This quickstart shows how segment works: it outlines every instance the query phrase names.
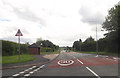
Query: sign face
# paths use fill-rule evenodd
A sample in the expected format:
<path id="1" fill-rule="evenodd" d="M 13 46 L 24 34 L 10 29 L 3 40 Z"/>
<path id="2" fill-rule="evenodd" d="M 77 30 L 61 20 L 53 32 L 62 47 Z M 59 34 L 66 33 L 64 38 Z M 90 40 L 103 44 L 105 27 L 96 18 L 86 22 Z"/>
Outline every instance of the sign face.
<path id="1" fill-rule="evenodd" d="M 59 62 L 58 60 L 58 65 L 65 66 L 67 66 L 73 64 L 75 62 L 72 60 L 60 60 Z"/>
<path id="2" fill-rule="evenodd" d="M 15 36 L 23 36 L 23 35 L 20 30 L 19 28 Z"/>

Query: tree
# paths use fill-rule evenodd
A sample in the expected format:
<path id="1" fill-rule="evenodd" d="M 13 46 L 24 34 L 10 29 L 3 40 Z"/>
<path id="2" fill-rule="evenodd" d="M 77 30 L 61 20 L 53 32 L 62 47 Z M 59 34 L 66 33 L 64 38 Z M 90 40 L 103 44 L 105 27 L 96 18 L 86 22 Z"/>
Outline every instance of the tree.
<path id="1" fill-rule="evenodd" d="M 111 31 L 109 32 L 113 31 L 117 31 L 120 30 L 120 5 L 116 5 L 116 6 L 110 9 L 105 21 L 103 24 L 103 28 L 107 30 L 105 31 Z"/>
<path id="2" fill-rule="evenodd" d="M 41 46 L 41 51 L 47 51 L 45 52 L 55 51 L 60 47 L 56 45 L 51 42 L 52 41 L 47 40 L 43 40 L 40 38 L 38 38 L 36 42 L 37 45 L 40 46 Z M 42 46 L 41 44 L 42 42 Z"/>
<path id="3" fill-rule="evenodd" d="M 96 47 L 96 43 L 92 37 L 91 36 L 85 40 L 82 45 L 82 50 L 85 51 L 95 51 L 96 50 L 95 45 Z"/>
<path id="4" fill-rule="evenodd" d="M 107 40 L 107 44 L 106 47 L 107 45 L 106 50 L 109 52 L 116 52 L 120 51 L 120 49 L 118 47 L 118 40 L 120 40 L 120 38 L 118 37 L 120 34 L 120 5 L 116 5 L 116 6 L 110 9 L 105 21 L 103 24 L 103 28 L 107 31 L 109 31 L 109 32 L 105 34 L 105 39 Z"/>

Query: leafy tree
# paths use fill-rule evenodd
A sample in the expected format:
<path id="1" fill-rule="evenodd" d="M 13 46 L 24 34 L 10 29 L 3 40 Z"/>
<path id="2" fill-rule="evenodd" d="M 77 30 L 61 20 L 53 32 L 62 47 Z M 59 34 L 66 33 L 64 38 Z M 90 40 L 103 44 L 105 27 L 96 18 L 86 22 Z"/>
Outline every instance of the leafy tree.
<path id="1" fill-rule="evenodd" d="M 44 47 L 44 48 L 41 48 L 41 51 L 46 51 L 47 52 L 55 51 L 58 50 L 59 46 L 57 46 L 50 41 L 49 40 L 43 40 L 39 38 L 39 39 L 37 39 L 36 43 L 38 46 Z M 41 45 L 42 44 L 42 45 Z M 43 49 L 43 50 L 42 50 Z"/>
<path id="2" fill-rule="evenodd" d="M 110 9 L 105 21 L 103 24 L 103 28 L 107 30 L 105 31 L 116 31 L 120 30 L 120 5 L 116 5 L 116 6 Z"/>
<path id="3" fill-rule="evenodd" d="M 107 48 L 106 46 L 106 51 L 111 52 L 116 52 L 120 51 L 120 49 L 118 47 L 118 40 L 120 40 L 120 38 L 118 37 L 120 34 L 120 5 L 116 5 L 116 6 L 110 9 L 105 21 L 103 24 L 103 28 L 107 31 L 109 31 L 109 32 L 105 34 L 105 38 L 107 42 L 107 46 L 106 44 Z"/>

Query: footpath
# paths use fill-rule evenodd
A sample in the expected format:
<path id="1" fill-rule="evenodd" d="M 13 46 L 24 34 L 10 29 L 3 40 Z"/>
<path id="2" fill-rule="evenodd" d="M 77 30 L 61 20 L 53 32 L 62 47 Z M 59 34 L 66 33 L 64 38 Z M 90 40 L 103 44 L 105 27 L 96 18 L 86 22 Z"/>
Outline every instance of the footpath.
<path id="1" fill-rule="evenodd" d="M 58 57 L 59 54 L 43 54 L 39 55 L 34 55 L 35 60 L 33 61 L 32 61 L 21 63 L 10 64 L 6 64 L 2 65 L 2 70 L 11 69 L 18 68 L 22 67 L 20 68 L 27 67 L 37 65 L 45 64 L 53 60 Z M 1 69 L 0 68 L 0 70 L 1 70 Z"/>

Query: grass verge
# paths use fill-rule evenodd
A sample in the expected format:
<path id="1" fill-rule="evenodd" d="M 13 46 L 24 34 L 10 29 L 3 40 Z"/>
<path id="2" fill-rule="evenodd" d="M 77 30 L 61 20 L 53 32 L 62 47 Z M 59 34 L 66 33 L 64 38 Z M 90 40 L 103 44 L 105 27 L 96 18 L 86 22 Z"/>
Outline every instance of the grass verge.
<path id="1" fill-rule="evenodd" d="M 102 52 L 80 52 L 78 53 L 82 53 L 95 54 L 105 55 L 114 56 L 118 56 L 118 53 L 114 53 Z"/>
<path id="2" fill-rule="evenodd" d="M 59 54 L 58 50 L 57 52 L 42 52 L 39 54 Z"/>
<path id="3" fill-rule="evenodd" d="M 30 61 L 32 61 L 36 58 L 33 57 L 33 55 L 29 55 L 25 54 L 27 55 L 20 55 L 20 60 L 18 60 L 18 55 L 10 56 L 3 56 L 2 59 L 2 64 L 5 64 L 18 63 Z"/>

